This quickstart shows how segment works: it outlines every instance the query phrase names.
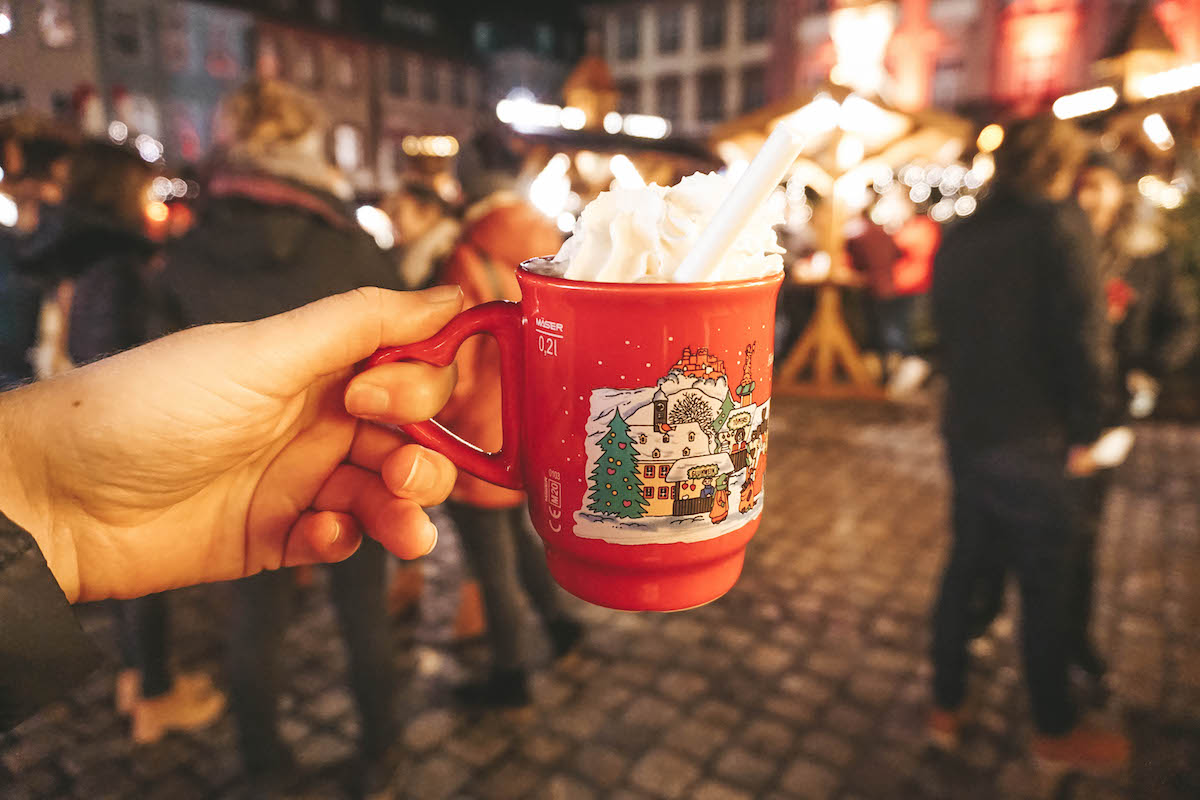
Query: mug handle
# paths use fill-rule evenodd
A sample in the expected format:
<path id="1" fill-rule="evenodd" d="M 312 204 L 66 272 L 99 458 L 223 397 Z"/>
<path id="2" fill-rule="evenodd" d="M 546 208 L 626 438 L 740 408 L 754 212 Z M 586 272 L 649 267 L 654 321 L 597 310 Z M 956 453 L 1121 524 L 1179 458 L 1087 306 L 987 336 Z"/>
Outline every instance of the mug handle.
<path id="1" fill-rule="evenodd" d="M 520 303 L 505 301 L 493 301 L 476 306 L 458 315 L 436 334 L 423 342 L 380 349 L 367 360 L 364 369 L 397 361 L 417 361 L 440 367 L 451 365 L 463 341 L 475 334 L 488 333 L 496 339 L 500 349 L 502 394 L 502 448 L 496 453 L 487 452 L 461 438 L 433 419 L 400 426 L 402 430 L 416 442 L 447 457 L 459 468 L 483 480 L 510 489 L 525 488 L 520 472 L 520 438 L 523 375 L 522 316 Z"/>

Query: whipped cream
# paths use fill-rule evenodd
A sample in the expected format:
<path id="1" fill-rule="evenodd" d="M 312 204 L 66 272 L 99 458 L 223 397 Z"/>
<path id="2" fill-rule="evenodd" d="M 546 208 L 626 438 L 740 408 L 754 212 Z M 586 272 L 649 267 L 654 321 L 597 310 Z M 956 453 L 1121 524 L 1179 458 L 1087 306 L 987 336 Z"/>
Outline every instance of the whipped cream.
<path id="1" fill-rule="evenodd" d="M 637 189 L 619 188 L 600 193 L 581 213 L 573 233 L 551 262 L 544 262 L 540 267 L 567 279 L 600 282 L 674 282 L 674 274 L 733 186 L 733 181 L 715 173 L 695 173 L 669 188 L 653 184 Z M 707 281 L 714 282 L 757 278 L 783 272 L 782 250 L 773 227 L 784 222 L 782 213 L 763 204 L 738 236 L 734 244 Z"/>

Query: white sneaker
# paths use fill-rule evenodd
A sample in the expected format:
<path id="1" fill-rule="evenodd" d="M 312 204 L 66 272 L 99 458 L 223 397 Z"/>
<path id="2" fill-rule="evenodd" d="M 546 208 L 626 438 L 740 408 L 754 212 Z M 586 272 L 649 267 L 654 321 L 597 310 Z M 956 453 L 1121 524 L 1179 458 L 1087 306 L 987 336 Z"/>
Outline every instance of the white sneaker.
<path id="1" fill-rule="evenodd" d="M 907 397 L 920 388 L 931 372 L 931 365 L 922 358 L 914 356 L 904 358 L 890 380 L 887 389 L 888 396 L 895 398 Z"/>

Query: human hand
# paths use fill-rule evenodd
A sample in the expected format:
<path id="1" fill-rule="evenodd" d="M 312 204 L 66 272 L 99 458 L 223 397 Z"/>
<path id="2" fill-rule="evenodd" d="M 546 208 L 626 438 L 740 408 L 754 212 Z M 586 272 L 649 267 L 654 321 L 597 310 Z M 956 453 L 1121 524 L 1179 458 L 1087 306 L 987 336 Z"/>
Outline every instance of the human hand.
<path id="1" fill-rule="evenodd" d="M 1092 455 L 1091 448 L 1087 446 L 1078 445 L 1070 448 L 1066 468 L 1067 474 L 1072 477 L 1086 477 L 1095 473 L 1098 467 Z"/>
<path id="2" fill-rule="evenodd" d="M 421 507 L 441 503 L 454 485 L 455 469 L 446 459 L 364 419 L 399 424 L 428 419 L 441 409 L 453 389 L 454 370 L 413 363 L 389 364 L 354 377 L 355 365 L 380 347 L 416 342 L 434 334 L 459 311 L 463 299 L 456 287 L 441 287 L 414 294 L 363 288 L 260 321 L 193 328 L 31 386 L 0 395 L 0 510 L 33 535 L 69 601 L 140 595 L 196 583 L 244 577 L 266 569 L 345 559 L 357 549 L 364 530 L 401 558 L 414 558 L 431 551 L 438 534 Z"/>

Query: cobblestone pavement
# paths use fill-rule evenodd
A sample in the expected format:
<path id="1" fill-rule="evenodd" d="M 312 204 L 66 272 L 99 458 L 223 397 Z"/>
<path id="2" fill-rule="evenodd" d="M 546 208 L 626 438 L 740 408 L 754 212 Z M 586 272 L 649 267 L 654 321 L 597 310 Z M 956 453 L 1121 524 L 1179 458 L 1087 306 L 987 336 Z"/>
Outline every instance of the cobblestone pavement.
<path id="1" fill-rule="evenodd" d="M 767 513 L 738 586 L 723 599 L 689 613 L 633 615 L 580 607 L 591 628 L 580 658 L 536 677 L 537 706 L 531 722 L 462 714 L 448 704 L 446 686 L 481 664 L 479 646 L 453 647 L 448 640 L 461 567 L 450 535 L 426 564 L 427 598 L 418 621 L 397 623 L 396 660 L 406 674 L 403 791 L 414 800 L 449 798 L 558 800 L 684 798 L 689 800 L 927 798 L 1200 798 L 1200 430 L 1168 424 L 1145 428 L 1111 495 L 1100 553 L 1098 637 L 1114 666 L 1117 691 L 1107 715 L 1132 732 L 1136 764 L 1122 781 L 1079 779 L 1047 787 L 1025 757 L 1029 719 L 1008 615 L 976 655 L 975 716 L 959 753 L 932 754 L 922 743 L 922 721 L 928 703 L 927 616 L 946 541 L 945 482 L 933 423 L 928 409 L 858 409 L 780 401 L 773 422 Z M 107 668 L 71 696 L 0 739 L 0 796 L 7 798 L 188 798 L 245 796 L 229 719 L 195 735 L 176 735 L 137 751 L 129 745 L 127 725 L 112 709 L 113 668 Z M 358 725 L 344 680 L 345 656 L 320 581 L 304 594 L 287 636 L 283 731 L 305 769 L 305 797 L 338 797 Z M 177 661 L 219 674 L 228 601 L 224 587 L 206 587 L 177 593 L 173 602 Z M 103 607 L 83 610 L 86 627 L 111 650 L 112 626 Z M 544 653 L 539 633 L 530 639 Z"/>

